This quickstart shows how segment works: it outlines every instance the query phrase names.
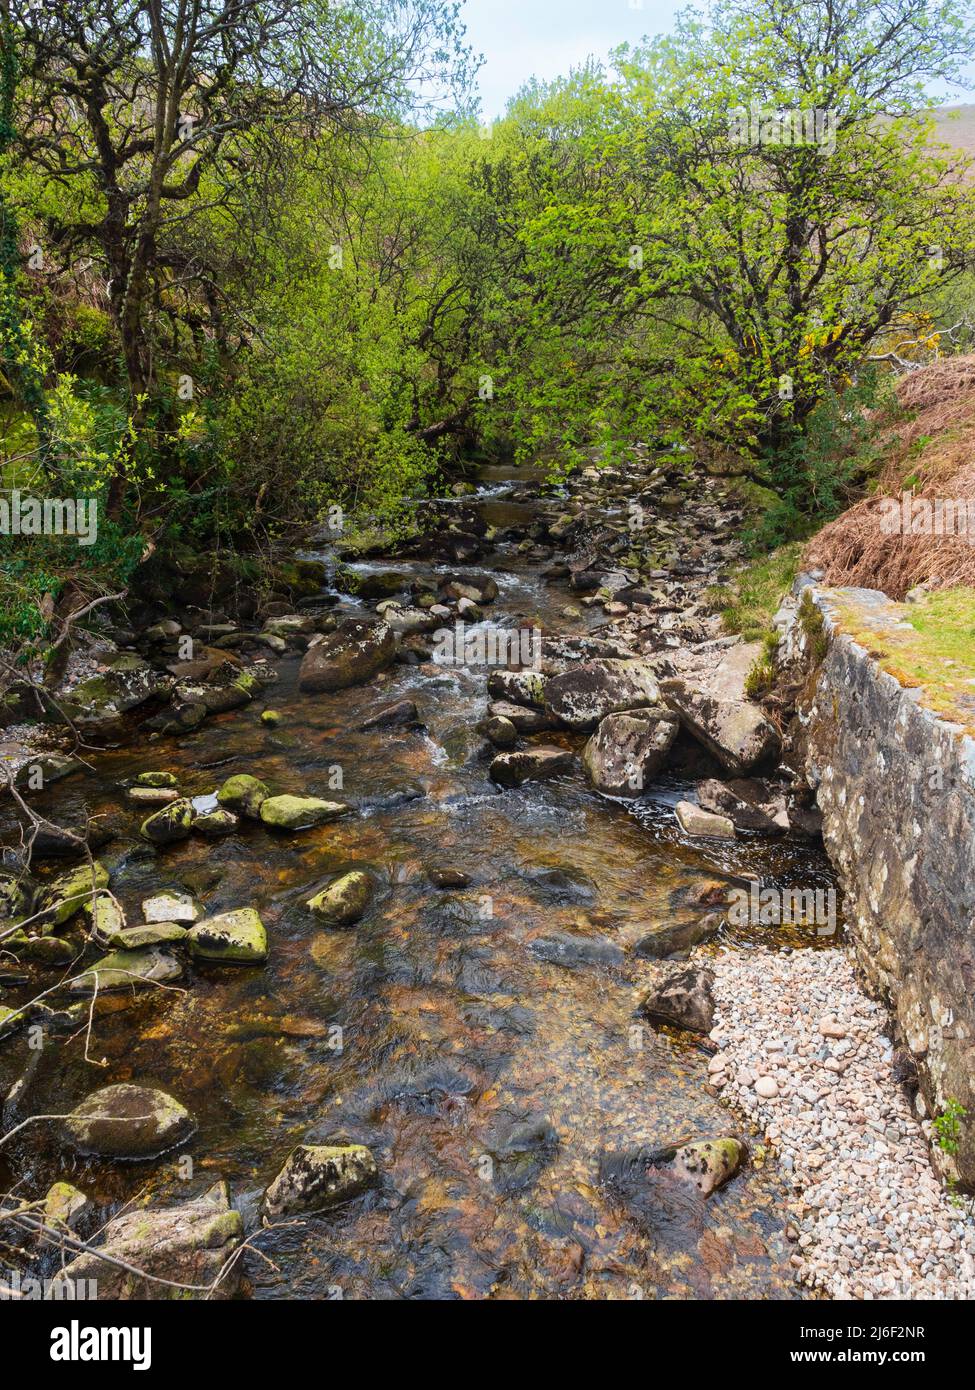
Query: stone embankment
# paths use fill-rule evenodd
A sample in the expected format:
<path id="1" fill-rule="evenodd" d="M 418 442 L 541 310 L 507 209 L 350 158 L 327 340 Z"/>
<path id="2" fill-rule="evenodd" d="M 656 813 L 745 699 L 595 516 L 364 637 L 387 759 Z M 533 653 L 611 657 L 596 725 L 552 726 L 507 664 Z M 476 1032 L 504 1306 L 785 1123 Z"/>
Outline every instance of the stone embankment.
<path id="1" fill-rule="evenodd" d="M 933 1120 L 950 1112 L 958 1116 L 957 1151 L 940 1157 L 945 1173 L 969 1188 L 975 1186 L 975 738 L 975 686 L 958 679 L 957 662 L 950 659 L 917 660 L 918 633 L 909 623 L 911 608 L 870 590 L 819 590 L 807 585 L 785 644 L 786 653 L 810 669 L 798 716 L 799 752 L 822 814 L 825 845 L 841 879 L 853 951 L 869 991 L 893 1009 L 897 1039 L 916 1064 L 919 1117 Z"/>

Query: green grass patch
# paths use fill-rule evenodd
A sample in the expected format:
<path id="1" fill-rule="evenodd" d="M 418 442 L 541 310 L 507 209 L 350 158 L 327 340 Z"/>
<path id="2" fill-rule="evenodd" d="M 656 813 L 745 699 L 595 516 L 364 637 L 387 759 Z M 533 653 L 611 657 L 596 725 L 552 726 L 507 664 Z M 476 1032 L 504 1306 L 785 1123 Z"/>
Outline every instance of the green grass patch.
<path id="1" fill-rule="evenodd" d="M 796 574 L 803 543 L 796 541 L 788 543 L 749 565 L 729 585 L 717 586 L 707 591 L 706 597 L 716 611 L 720 612 L 724 628 L 728 633 L 740 634 L 746 642 L 767 638 L 771 633 L 773 617 Z"/>
<path id="2" fill-rule="evenodd" d="M 975 734 L 975 588 L 961 587 L 927 594 L 917 602 L 893 605 L 895 617 L 906 626 L 877 628 L 858 622 L 855 612 L 840 604 L 841 629 L 863 645 L 904 688 L 922 690 L 921 704 Z"/>

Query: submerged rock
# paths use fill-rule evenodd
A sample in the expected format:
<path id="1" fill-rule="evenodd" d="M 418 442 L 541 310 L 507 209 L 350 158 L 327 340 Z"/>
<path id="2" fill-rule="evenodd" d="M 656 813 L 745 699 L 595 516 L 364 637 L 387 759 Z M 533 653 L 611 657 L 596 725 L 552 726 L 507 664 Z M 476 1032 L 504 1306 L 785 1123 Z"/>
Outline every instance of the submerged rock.
<path id="1" fill-rule="evenodd" d="M 119 1159 L 152 1159 L 189 1139 L 196 1130 L 195 1121 L 183 1105 L 169 1094 L 152 1087 L 124 1083 L 106 1087 L 92 1093 L 62 1122 L 64 1139 L 82 1154 Z"/>
<path id="2" fill-rule="evenodd" d="M 703 967 L 679 967 L 666 974 L 650 989 L 641 1002 L 640 1011 L 651 1021 L 694 1032 L 709 1034 L 714 1024 L 713 972 Z"/>
<path id="3" fill-rule="evenodd" d="M 679 720 L 671 711 L 660 707 L 649 707 L 645 710 L 611 714 L 602 719 L 596 732 L 587 742 L 582 755 L 583 765 L 594 787 L 605 794 L 623 797 L 638 797 L 643 793 L 663 766 L 679 731 Z"/>
<path id="4" fill-rule="evenodd" d="M 189 800 L 181 799 L 165 807 L 145 820 L 140 828 L 141 836 L 154 844 L 165 845 L 187 838 L 191 833 L 194 814 L 193 806 Z"/>
<path id="5" fill-rule="evenodd" d="M 268 949 L 266 930 L 258 912 L 250 908 L 242 908 L 205 919 L 189 929 L 187 943 L 193 957 L 200 960 L 234 964 L 251 964 L 262 963 L 267 959 Z"/>
<path id="6" fill-rule="evenodd" d="M 396 642 L 394 633 L 384 621 L 352 619 L 341 624 L 336 630 L 309 648 L 302 662 L 299 674 L 299 689 L 306 693 L 327 693 L 341 690 L 367 681 L 391 664 L 395 660 Z"/>
<path id="7" fill-rule="evenodd" d="M 261 804 L 260 817 L 264 824 L 277 829 L 297 830 L 314 828 L 334 820 L 348 813 L 350 809 L 346 804 L 327 801 L 319 798 L 282 795 L 265 799 Z"/>
<path id="8" fill-rule="evenodd" d="M 680 953 L 687 953 L 696 946 L 712 939 L 717 935 L 725 919 L 723 912 L 712 912 L 680 922 L 662 925 L 641 939 L 635 947 L 637 954 L 646 958 L 660 959 Z"/>
<path id="9" fill-rule="evenodd" d="M 589 937 L 563 932 L 559 932 L 532 940 L 530 947 L 532 954 L 549 963 L 574 968 L 585 966 L 595 966 L 618 968 L 623 964 L 625 957 L 623 950 L 613 942 L 603 936 Z"/>
<path id="10" fill-rule="evenodd" d="M 427 875 L 433 885 L 440 889 L 462 889 L 468 887 L 471 881 L 470 876 L 461 870 L 447 867 L 428 867 Z"/>
<path id="11" fill-rule="evenodd" d="M 502 753 L 493 759 L 490 768 L 490 775 L 493 781 L 506 788 L 517 788 L 529 781 L 547 780 L 570 772 L 574 764 L 574 754 L 563 749 L 544 747 L 516 752 Z"/>
<path id="12" fill-rule="evenodd" d="M 254 819 L 259 818 L 262 804 L 270 795 L 270 790 L 265 783 L 254 777 L 246 774 L 239 774 L 229 778 L 217 792 L 217 799 L 221 807 L 247 816 Z"/>
<path id="13" fill-rule="evenodd" d="M 384 706 L 359 726 L 362 731 L 385 728 L 400 727 L 414 728 L 420 724 L 419 714 L 415 701 L 403 699 L 392 704 Z"/>
<path id="14" fill-rule="evenodd" d="M 99 1298 L 109 1300 L 230 1299 L 238 1292 L 243 1270 L 242 1260 L 231 1259 L 244 1238 L 243 1217 L 230 1206 L 228 1187 L 221 1181 L 200 1197 L 173 1208 L 130 1210 L 110 1220 L 103 1230 L 99 1249 L 81 1254 L 58 1274 L 54 1287 L 63 1280 L 68 1288 L 76 1288 L 79 1280 L 97 1280 Z M 130 1266 L 156 1278 L 145 1278 L 122 1266 Z M 172 1284 L 193 1286 L 206 1292 L 175 1288 Z"/>
<path id="15" fill-rule="evenodd" d="M 307 907 L 327 924 L 335 927 L 351 925 L 360 920 L 368 909 L 375 892 L 375 885 L 371 875 L 361 871 L 353 871 L 344 875 L 322 892 L 308 901 Z"/>
<path id="16" fill-rule="evenodd" d="M 331 1145 L 313 1146 L 301 1144 L 293 1150 L 282 1169 L 265 1193 L 264 1210 L 266 1218 L 274 1218 L 301 1213 L 311 1213 L 327 1209 L 357 1195 L 377 1180 L 378 1172 L 372 1152 L 364 1145 Z"/>

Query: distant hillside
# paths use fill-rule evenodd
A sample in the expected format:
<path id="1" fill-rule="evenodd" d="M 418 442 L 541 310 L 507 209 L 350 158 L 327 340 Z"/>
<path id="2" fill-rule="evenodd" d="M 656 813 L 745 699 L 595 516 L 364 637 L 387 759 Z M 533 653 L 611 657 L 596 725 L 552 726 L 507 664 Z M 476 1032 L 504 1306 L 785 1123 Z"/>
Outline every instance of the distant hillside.
<path id="1" fill-rule="evenodd" d="M 963 151 L 970 156 L 975 157 L 975 103 L 942 108 L 936 113 L 938 133 L 943 140 Z"/>

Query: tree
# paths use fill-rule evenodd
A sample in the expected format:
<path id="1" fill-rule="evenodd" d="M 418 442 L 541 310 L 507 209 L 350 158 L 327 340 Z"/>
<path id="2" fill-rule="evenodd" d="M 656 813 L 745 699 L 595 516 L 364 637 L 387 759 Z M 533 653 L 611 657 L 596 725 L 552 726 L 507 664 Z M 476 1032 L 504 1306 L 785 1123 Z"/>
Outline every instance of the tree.
<path id="1" fill-rule="evenodd" d="M 286 153 L 302 149 L 308 158 L 325 133 L 372 128 L 409 105 L 415 85 L 454 87 L 466 79 L 467 65 L 454 0 L 360 0 L 340 7 L 323 0 L 78 0 L 70 6 L 48 0 L 9 0 L 23 42 L 19 152 L 61 192 L 44 202 L 51 241 L 64 262 L 95 251 L 107 276 L 111 315 L 119 331 L 130 394 L 141 402 L 153 382 L 153 320 L 198 294 L 218 319 L 223 289 L 189 232 L 193 220 L 219 206 L 232 214 L 259 189 L 269 191 Z"/>
<path id="2" fill-rule="evenodd" d="M 913 0 L 761 0 L 759 5 L 730 0 L 706 23 L 693 13 L 682 16 L 675 35 L 617 55 L 614 76 L 587 71 L 546 91 L 528 93 L 509 115 L 536 149 L 536 192 L 527 192 L 521 232 L 528 259 L 513 318 L 531 317 L 538 329 L 533 354 L 522 361 L 520 397 L 533 400 L 557 439 L 576 409 L 587 411 L 587 431 L 609 447 L 628 438 L 697 435 L 719 450 L 729 446 L 759 461 L 754 474 L 780 491 L 795 488 L 795 447 L 812 412 L 828 393 L 855 377 L 875 344 L 924 308 L 933 293 L 972 264 L 975 223 L 964 158 L 933 143 L 927 83 L 957 75 L 959 61 L 975 51 L 975 34 L 955 4 Z"/>

